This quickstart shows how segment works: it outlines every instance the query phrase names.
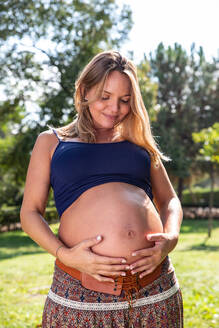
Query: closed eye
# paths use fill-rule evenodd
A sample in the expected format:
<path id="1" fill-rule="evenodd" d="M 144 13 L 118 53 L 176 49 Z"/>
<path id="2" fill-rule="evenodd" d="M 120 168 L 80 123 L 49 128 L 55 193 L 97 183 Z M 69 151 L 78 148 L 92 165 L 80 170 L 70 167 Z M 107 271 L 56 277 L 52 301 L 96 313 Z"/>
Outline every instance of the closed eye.
<path id="1" fill-rule="evenodd" d="M 122 100 L 121 98 L 121 102 L 126 103 L 130 102 L 128 101 L 130 100 Z M 104 100 L 108 100 L 110 98 L 103 98 L 103 97 L 100 99 Z"/>

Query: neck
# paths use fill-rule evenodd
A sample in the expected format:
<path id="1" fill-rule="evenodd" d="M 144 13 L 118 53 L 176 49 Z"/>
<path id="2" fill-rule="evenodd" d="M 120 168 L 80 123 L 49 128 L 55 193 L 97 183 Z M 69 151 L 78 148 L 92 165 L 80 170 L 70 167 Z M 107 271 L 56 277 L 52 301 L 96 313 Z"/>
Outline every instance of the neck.
<path id="1" fill-rule="evenodd" d="M 97 133 L 96 134 L 96 141 L 99 142 L 110 142 L 112 139 L 114 135 L 114 130 L 112 129 L 108 129 L 102 130 L 104 129 L 98 129 Z"/>

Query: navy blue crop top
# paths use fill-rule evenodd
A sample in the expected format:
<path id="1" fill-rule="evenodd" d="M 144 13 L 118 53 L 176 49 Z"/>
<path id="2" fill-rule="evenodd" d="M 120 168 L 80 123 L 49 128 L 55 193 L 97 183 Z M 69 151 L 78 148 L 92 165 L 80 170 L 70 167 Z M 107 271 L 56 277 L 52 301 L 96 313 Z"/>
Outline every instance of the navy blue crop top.
<path id="1" fill-rule="evenodd" d="M 150 164 L 151 166 L 150 156 L 147 150 L 127 140 L 109 143 L 89 143 L 73 141 L 64 141 L 60 139 L 55 129 L 52 129 L 59 141 L 59 142 L 53 154 L 51 161 L 50 182 L 53 189 L 56 208 L 60 217 L 65 210 L 85 191 L 91 187 L 110 182 L 122 182 L 137 186 L 143 189 L 152 201 L 153 199 L 152 190 L 150 180 Z"/>

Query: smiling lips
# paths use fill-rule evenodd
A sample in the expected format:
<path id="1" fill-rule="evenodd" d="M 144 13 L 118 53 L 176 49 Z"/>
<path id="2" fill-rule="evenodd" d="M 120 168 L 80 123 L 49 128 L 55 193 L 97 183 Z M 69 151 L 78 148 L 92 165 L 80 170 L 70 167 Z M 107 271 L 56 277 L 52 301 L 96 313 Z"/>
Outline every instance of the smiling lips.
<path id="1" fill-rule="evenodd" d="M 113 120 L 114 120 L 118 117 L 116 116 L 112 116 L 104 114 L 104 116 L 105 116 L 110 119 Z"/>

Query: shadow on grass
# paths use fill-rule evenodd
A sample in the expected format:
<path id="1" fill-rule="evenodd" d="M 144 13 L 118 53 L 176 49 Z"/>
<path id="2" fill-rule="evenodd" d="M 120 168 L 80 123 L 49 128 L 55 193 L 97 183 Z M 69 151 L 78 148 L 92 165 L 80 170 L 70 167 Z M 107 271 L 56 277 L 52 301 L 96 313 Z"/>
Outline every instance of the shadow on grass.
<path id="1" fill-rule="evenodd" d="M 218 252 L 219 250 L 219 246 L 210 245 L 206 245 L 202 243 L 203 244 L 194 245 L 190 247 L 186 248 L 182 250 L 181 251 L 181 252 L 194 251 L 199 251 L 214 252 Z"/>
<path id="2" fill-rule="evenodd" d="M 25 255 L 42 254 L 47 253 L 43 249 L 38 246 L 29 236 L 25 235 L 23 231 L 10 231 L 12 232 L 8 232 L 2 233 L 0 235 L 0 259 L 8 259 L 19 256 Z"/>
<path id="3" fill-rule="evenodd" d="M 39 248 L 38 252 L 37 250 L 27 251 L 18 250 L 17 252 L 10 253 L 8 254 L 1 251 L 0 252 L 0 260 L 8 259 L 13 258 L 19 256 L 28 255 L 39 254 L 43 254 L 47 253 Z"/>
<path id="4" fill-rule="evenodd" d="M 201 245 L 195 245 L 191 247 L 188 249 L 186 250 L 197 250 L 212 251 L 219 251 L 219 246 L 215 246 L 211 245 L 199 244 Z"/>
<path id="5" fill-rule="evenodd" d="M 189 251 L 199 251 L 214 252 L 218 252 L 219 250 L 219 246 L 215 245 L 208 245 L 206 244 L 209 239 L 209 236 L 208 238 L 207 236 L 203 242 L 199 244 L 193 245 L 182 250 L 181 250 L 182 252 Z"/>

